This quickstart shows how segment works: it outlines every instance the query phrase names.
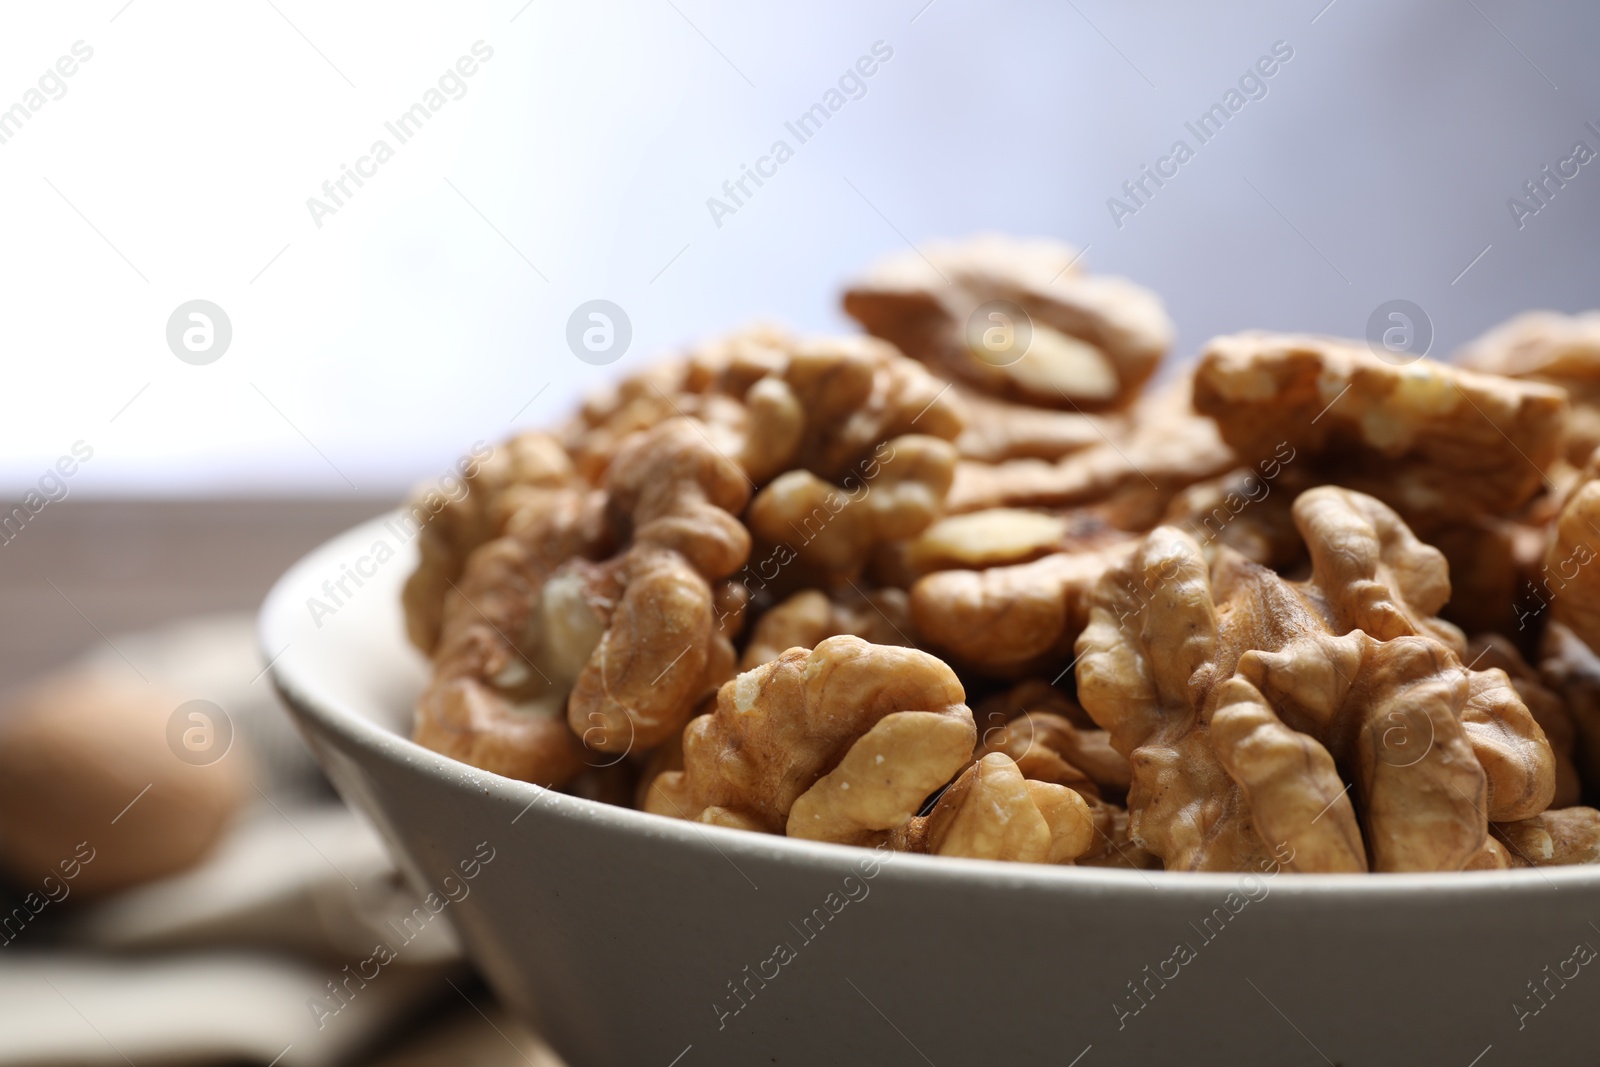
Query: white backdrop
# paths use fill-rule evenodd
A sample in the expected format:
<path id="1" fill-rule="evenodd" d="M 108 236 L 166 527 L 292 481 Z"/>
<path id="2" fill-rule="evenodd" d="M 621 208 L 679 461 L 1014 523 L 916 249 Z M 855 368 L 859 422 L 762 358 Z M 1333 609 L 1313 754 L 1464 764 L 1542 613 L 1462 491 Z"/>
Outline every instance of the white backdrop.
<path id="1" fill-rule="evenodd" d="M 1527 305 L 1576 310 L 1599 304 L 1600 164 L 1584 167 L 1519 226 L 1506 202 L 1583 140 L 1600 151 L 1599 13 L 1583 0 L 1527 6 L 1504 0 L 1187 3 L 980 3 L 964 0 L 739 5 L 695 0 L 316 5 L 303 0 L 106 0 L 75 5 L 7 4 L 0 18 L 0 397 L 0 491 L 16 496 L 77 441 L 94 450 L 70 483 L 72 493 L 387 493 L 438 475 L 475 440 L 554 418 L 582 391 L 681 342 L 764 316 L 812 330 L 842 328 L 837 285 L 862 264 L 914 242 L 985 229 L 1054 235 L 1088 248 L 1087 263 L 1156 287 L 1179 325 L 1178 359 L 1215 333 L 1257 325 L 1361 335 L 1370 311 L 1392 297 L 1417 301 L 1433 320 L 1438 354 Z M 1279 41 L 1293 56 L 1135 213 L 1115 221 L 1106 201 L 1158 160 Z M 625 309 L 634 337 L 620 363 L 591 367 L 567 349 L 566 322 L 579 303 L 599 297 Z M 229 348 L 209 365 L 183 363 L 167 345 L 168 316 L 194 298 L 220 305 L 233 326 Z M 878 44 L 892 53 L 806 144 L 785 130 Z M 706 203 L 784 138 L 795 153 L 732 213 L 715 220 Z M 318 219 L 306 204 L 384 139 L 394 154 Z M 405 144 L 384 128 L 433 90 L 438 108 Z"/>

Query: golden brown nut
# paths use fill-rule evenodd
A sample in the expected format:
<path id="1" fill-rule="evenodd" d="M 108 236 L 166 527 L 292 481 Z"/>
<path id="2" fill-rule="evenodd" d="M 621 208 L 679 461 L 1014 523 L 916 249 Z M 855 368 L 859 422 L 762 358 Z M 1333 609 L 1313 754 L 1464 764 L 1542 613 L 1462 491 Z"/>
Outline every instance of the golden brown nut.
<path id="1" fill-rule="evenodd" d="M 1539 673 L 1530 666 L 1512 642 L 1499 634 L 1486 633 L 1475 636 L 1469 643 L 1463 658 L 1470 667 L 1479 671 L 1495 668 L 1505 672 L 1516 692 L 1540 727 L 1551 747 L 1556 767 L 1555 791 L 1551 803 L 1551 808 L 1566 808 L 1579 803 L 1582 792 L 1582 783 L 1575 759 L 1577 732 L 1572 714 L 1560 695 L 1545 685 Z"/>
<path id="2" fill-rule="evenodd" d="M 1224 544 L 1254 562 L 1281 571 L 1303 562 L 1305 548 L 1292 519 L 1292 502 L 1299 493 L 1317 484 L 1304 466 L 1294 466 L 1295 453 L 1286 444 L 1279 454 L 1260 462 L 1257 467 L 1238 468 L 1220 477 L 1194 484 L 1174 497 L 1162 522 L 1189 532 L 1204 549 L 1214 543 Z"/>
<path id="3" fill-rule="evenodd" d="M 1131 783 L 1131 769 L 1127 759 L 1112 746 L 1109 733 L 1098 728 L 1084 729 L 1077 727 L 1065 716 L 1042 710 L 1029 710 L 999 727 L 987 727 L 980 736 L 980 753 L 1001 752 L 1013 760 L 1028 779 L 1062 785 L 1076 790 L 1087 799 L 1119 801 L 1125 796 Z"/>
<path id="4" fill-rule="evenodd" d="M 1077 866 L 1111 867 L 1140 870 L 1153 870 L 1163 868 L 1160 858 L 1140 848 L 1129 836 L 1129 815 L 1126 809 L 1103 801 L 1091 804 L 1096 834 L 1088 851 L 1076 859 Z"/>
<path id="5" fill-rule="evenodd" d="M 1313 563 L 1309 580 L 1291 583 L 1221 546 L 1208 562 L 1194 538 L 1170 526 L 1153 531 L 1125 564 L 1107 575 L 1094 592 L 1089 626 L 1078 642 L 1079 699 L 1134 767 L 1129 799 L 1132 838 L 1172 869 L 1245 869 L 1267 859 L 1282 844 L 1293 848 L 1292 870 L 1325 871 L 1461 870 L 1483 848 L 1488 820 L 1513 821 L 1543 812 L 1555 789 L 1555 759 L 1539 727 L 1500 670 L 1474 671 L 1462 666 L 1460 633 L 1432 616 L 1450 595 L 1440 553 L 1419 542 L 1390 509 L 1369 496 L 1324 486 L 1300 495 L 1293 511 Z"/>
<path id="6" fill-rule="evenodd" d="M 610 465 L 605 494 L 569 490 L 552 506 L 520 515 L 511 533 L 477 551 L 449 601 L 432 683 L 418 705 L 417 741 L 485 769 L 547 785 L 563 783 L 582 767 L 582 745 L 607 754 L 649 748 L 680 730 L 699 698 L 731 673 L 734 655 L 713 583 L 744 564 L 749 537 L 734 516 L 749 498 L 745 476 L 706 440 L 703 426 L 675 418 L 626 440 Z M 612 540 L 626 541 L 629 547 L 601 564 L 587 559 Z M 603 503 L 605 530 L 595 520 Z"/>
<path id="7" fill-rule="evenodd" d="M 652 747 L 681 729 L 702 696 L 732 674 L 734 655 L 716 612 L 717 594 L 711 583 L 727 577 L 744 564 L 749 552 L 749 535 L 735 517 L 749 499 L 748 482 L 739 468 L 706 441 L 701 428 L 690 420 L 675 418 L 626 442 L 610 466 L 608 510 L 614 528 L 631 535 L 632 548 L 609 564 L 618 592 L 600 612 L 607 625 L 574 683 L 566 712 L 569 724 L 589 748 L 612 753 Z"/>
<path id="8" fill-rule="evenodd" d="M 1552 623 L 1544 631 L 1540 653 L 1540 673 L 1547 686 L 1560 697 L 1575 729 L 1574 758 L 1583 781 L 1589 783 L 1592 792 L 1596 783 L 1600 783 L 1600 657 L 1570 629 L 1561 623 Z"/>
<path id="9" fill-rule="evenodd" d="M 1128 841 L 1128 812 L 1121 806 L 1130 784 L 1131 770 L 1125 757 L 1111 746 L 1108 732 L 1099 729 L 1076 702 L 1041 679 L 1030 679 L 984 700 L 974 711 L 980 732 L 979 755 L 998 750 L 1013 759 L 1026 779 L 1071 788 L 1083 798 L 1091 815 L 1094 837 L 1087 850 L 1075 860 L 1080 865 L 1115 866 L 1143 869 L 1161 866 L 1160 861 Z"/>
<path id="10" fill-rule="evenodd" d="M 857 577 L 878 545 L 917 535 L 939 516 L 955 468 L 955 452 L 947 441 L 922 435 L 904 435 L 884 443 L 860 465 L 859 477 L 849 475 L 847 488 L 839 487 L 804 468 L 785 472 L 761 490 L 752 502 L 745 518 L 753 535 L 765 546 L 787 546 L 807 571 L 828 581 Z"/>
<path id="11" fill-rule="evenodd" d="M 1462 871 L 1487 870 L 1505 870 L 1514 866 L 1513 858 L 1505 846 L 1493 836 L 1489 836 L 1485 841 L 1482 847 L 1463 867 Z"/>
<path id="12" fill-rule="evenodd" d="M 549 506 L 531 511 L 513 532 L 477 549 L 460 580 L 447 597 L 440 640 L 434 656 L 432 680 L 417 704 L 413 737 L 418 743 L 484 770 L 549 786 L 564 784 L 584 767 L 583 748 L 563 717 L 567 692 L 605 626 L 582 584 L 571 575 L 552 585 L 550 581 L 564 561 L 593 552 L 601 538 L 603 493 L 569 488 L 553 496 Z"/>
<path id="13" fill-rule="evenodd" d="M 98 895 L 147 882 L 194 865 L 218 842 L 250 791 L 247 757 L 236 745 L 210 764 L 196 765 L 178 757 L 170 746 L 169 722 L 185 698 L 156 688 L 128 674 L 74 668 L 41 680 L 0 711 L 0 867 L 31 893 Z M 220 724 L 184 721 L 182 729 L 216 730 Z"/>
<path id="14" fill-rule="evenodd" d="M 1087 276 L 1074 266 L 1081 255 L 1066 245 L 1049 241 L 1020 241 L 989 234 L 956 244 L 935 243 L 882 261 L 846 291 L 843 307 L 871 333 L 887 339 L 946 378 L 967 383 L 992 394 L 1047 407 L 1111 408 L 1127 404 L 1152 373 L 1171 343 L 1173 328 L 1158 297 L 1121 278 Z"/>
<path id="15" fill-rule="evenodd" d="M 517 435 L 493 450 L 474 450 L 472 459 L 461 464 L 447 494 L 443 485 L 428 486 L 414 494 L 399 520 L 403 527 L 420 530 L 417 542 L 420 559 L 402 592 L 408 635 L 414 646 L 429 655 L 436 648 L 448 586 L 459 579 L 472 550 L 503 533 L 507 523 L 522 506 L 542 506 L 548 499 L 548 491 L 572 485 L 577 475 L 561 444 L 548 434 L 528 432 Z"/>
<path id="16" fill-rule="evenodd" d="M 1568 402 L 1561 390 L 1549 386 L 1474 373 L 1424 359 L 1402 366 L 1387 363 L 1358 343 L 1318 337 L 1254 332 L 1219 337 L 1210 342 L 1195 373 L 1194 408 L 1216 419 L 1223 438 L 1247 463 L 1268 457 L 1285 441 L 1325 479 L 1378 497 L 1408 516 L 1463 517 L 1510 514 L 1539 491 L 1543 471 L 1561 456 Z"/>
<path id="17" fill-rule="evenodd" d="M 848 633 L 878 645 L 909 645 L 910 620 L 906 594 L 901 590 L 889 589 L 860 593 L 852 589 L 836 592 L 831 596 L 819 590 L 809 589 L 793 595 L 764 613 L 757 621 L 740 662 L 740 669 L 747 671 L 776 659 L 789 648 L 813 648 L 826 638 Z"/>
<path id="18" fill-rule="evenodd" d="M 1543 571 L 1537 587 L 1532 592 L 1533 601 L 1549 605 L 1550 620 L 1566 626 L 1592 649 L 1600 649 L 1600 581 L 1600 566 L 1595 561 L 1600 552 L 1600 480 L 1591 480 L 1578 487 L 1561 511 L 1545 557 Z"/>
<path id="19" fill-rule="evenodd" d="M 1056 864 L 1070 863 L 1090 850 L 1097 833 L 1089 805 L 1075 789 L 1025 777 L 1018 765 L 1004 753 L 991 752 L 974 763 L 943 793 L 928 816 L 914 818 L 889 840 L 892 848 L 905 851 L 983 859 Z"/>
<path id="20" fill-rule="evenodd" d="M 961 458 L 988 463 L 1027 458 L 1053 461 L 1086 448 L 1100 445 L 1110 438 L 1126 436 L 1129 427 L 1127 416 L 1095 414 L 1049 409 L 998 399 L 956 384 L 949 394 L 960 404 L 965 428 L 954 443 Z"/>
<path id="21" fill-rule="evenodd" d="M 906 434 L 921 434 L 946 440 L 955 440 L 964 426 L 960 405 L 937 379 L 881 341 L 865 337 L 802 339 L 772 327 L 755 327 L 704 344 L 680 360 L 658 365 L 591 399 L 561 436 L 580 468 L 596 482 L 624 438 L 674 417 L 698 418 L 710 443 L 739 464 L 757 488 L 785 471 L 803 469 L 852 493 L 863 479 L 863 468 L 881 444 Z"/>
<path id="22" fill-rule="evenodd" d="M 1600 811 L 1585 806 L 1549 810 L 1537 816 L 1516 822 L 1495 824 L 1491 828 L 1494 834 L 1508 848 L 1512 866 L 1555 866 L 1600 863 Z"/>
<path id="23" fill-rule="evenodd" d="M 1026 458 L 990 463 L 967 460 L 958 465 L 945 510 L 956 513 L 999 507 L 1075 507 L 1100 504 L 1115 524 L 1124 529 L 1144 530 L 1158 522 L 1175 495 L 1194 483 L 1221 475 L 1239 465 L 1234 452 L 1223 442 L 1212 419 L 1196 414 L 1191 405 L 1191 383 L 1186 376 L 1143 398 L 1120 423 L 1103 421 L 1104 439 L 1053 462 Z"/>
<path id="24" fill-rule="evenodd" d="M 921 435 L 949 441 L 958 437 L 963 427 L 959 405 L 945 392 L 945 386 L 914 361 L 905 358 L 891 346 L 871 338 L 847 337 L 795 342 L 781 376 L 805 412 L 805 428 L 790 466 L 802 467 L 823 478 L 842 484 L 852 474 L 860 475 L 862 462 L 884 443 L 906 435 Z"/>
<path id="25" fill-rule="evenodd" d="M 977 737 L 957 676 L 938 659 L 914 649 L 873 645 L 851 635 L 822 640 L 814 650 L 790 649 L 772 662 L 738 676 L 720 689 L 715 712 L 695 718 L 684 732 L 684 770 L 663 772 L 652 785 L 645 807 L 654 813 L 816 839 L 862 844 L 876 844 L 911 820 L 929 795 L 949 781 L 969 760 Z"/>
<path id="26" fill-rule="evenodd" d="M 788 451 L 773 457 L 781 473 L 755 495 L 746 518 L 766 560 L 781 552 L 780 565 L 797 558 L 805 575 L 828 584 L 857 576 L 878 544 L 915 536 L 939 516 L 954 473 L 956 453 L 949 441 L 960 433 L 962 422 L 958 407 L 932 375 L 882 342 L 866 337 L 792 343 L 784 352 L 780 368 L 762 382 L 779 382 L 804 413 L 804 424 Z M 763 423 L 752 423 L 751 435 L 762 432 Z"/>
<path id="27" fill-rule="evenodd" d="M 567 723 L 588 748 L 613 754 L 651 748 L 680 730 L 701 697 L 733 674 L 734 655 L 731 643 L 718 629 L 710 583 L 683 555 L 644 542 L 606 564 L 573 563 L 572 568 L 599 572 L 579 579 L 591 590 L 585 599 L 595 621 L 604 627 L 573 681 L 567 707 Z M 586 628 L 574 628 L 569 632 L 586 634 Z"/>
<path id="28" fill-rule="evenodd" d="M 987 733 L 1002 727 L 1013 719 L 1031 712 L 1046 713 L 1063 718 L 1081 731 L 1099 729 L 1092 719 L 1070 695 L 1042 678 L 1030 678 L 1019 682 L 1009 688 L 993 693 L 974 706 L 974 715 L 981 733 Z"/>
<path id="29" fill-rule="evenodd" d="M 1053 674 L 1071 663 L 1073 645 L 1088 619 L 1087 597 L 1100 578 L 1131 548 L 1126 544 L 1099 550 L 1053 554 L 1032 562 L 983 570 L 950 570 L 934 572 L 918 580 L 911 589 L 911 614 L 918 639 L 965 667 L 997 678 L 1039 673 Z"/>
<path id="30" fill-rule="evenodd" d="M 1424 515 L 1411 524 L 1419 538 L 1439 549 L 1448 561 L 1453 597 L 1443 610 L 1442 616 L 1470 632 L 1489 631 L 1514 635 L 1527 642 L 1536 632 L 1544 608 L 1533 586 L 1543 559 L 1546 539 L 1544 529 L 1523 522 L 1488 516 L 1457 520 L 1431 521 Z"/>
<path id="31" fill-rule="evenodd" d="M 883 552 L 874 563 L 885 575 L 893 575 L 908 584 L 933 571 L 954 569 L 982 569 L 1029 562 L 1052 554 L 1091 551 L 1130 540 L 1130 536 L 1109 523 L 1097 509 L 1054 510 L 1009 508 L 994 508 L 943 517 L 910 541 L 891 546 L 892 560 Z"/>
<path id="32" fill-rule="evenodd" d="M 1473 370 L 1559 386 L 1566 391 L 1573 406 L 1566 443 L 1566 457 L 1574 466 L 1582 466 L 1600 444 L 1600 312 L 1591 311 L 1571 316 L 1549 311 L 1532 311 L 1515 316 L 1472 342 L 1456 356 L 1461 364 Z"/>

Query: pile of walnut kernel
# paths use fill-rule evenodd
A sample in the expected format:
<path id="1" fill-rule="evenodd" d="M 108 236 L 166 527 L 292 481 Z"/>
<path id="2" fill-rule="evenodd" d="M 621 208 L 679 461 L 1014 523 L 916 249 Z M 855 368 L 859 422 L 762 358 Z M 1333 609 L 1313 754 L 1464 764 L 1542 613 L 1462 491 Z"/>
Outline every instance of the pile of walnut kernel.
<path id="1" fill-rule="evenodd" d="M 843 304 L 869 335 L 809 340 L 767 327 L 737 332 L 623 380 L 553 433 L 526 432 L 501 445 L 423 531 L 421 564 L 404 591 L 409 635 L 434 664 L 414 725 L 419 743 L 488 771 L 667 816 L 774 834 L 923 853 L 1059 864 L 1242 872 L 1269 858 L 1299 872 L 1476 870 L 1600 862 L 1600 773 L 1600 316 L 1523 315 L 1473 343 L 1457 363 L 1383 358 L 1356 341 L 1254 332 L 1214 338 L 1191 367 L 1146 392 L 1173 334 L 1159 299 L 1126 280 L 1085 275 L 1071 247 L 987 236 L 886 260 L 849 287 Z M 1002 359 L 978 342 L 990 320 L 1027 333 Z"/>

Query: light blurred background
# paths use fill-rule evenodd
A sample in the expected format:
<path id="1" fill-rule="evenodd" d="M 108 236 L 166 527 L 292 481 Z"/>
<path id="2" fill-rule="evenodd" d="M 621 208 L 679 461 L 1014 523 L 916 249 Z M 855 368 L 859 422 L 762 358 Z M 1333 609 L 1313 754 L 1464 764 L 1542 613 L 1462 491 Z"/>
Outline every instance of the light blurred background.
<path id="1" fill-rule="evenodd" d="M 1521 227 L 1506 203 L 1583 138 L 1600 149 L 1600 70 L 1590 61 L 1600 10 L 1575 0 L 1526 9 L 1502 0 L 1194 4 L 1141 2 L 720 5 L 691 0 L 576 5 L 530 2 L 321 6 L 262 0 L 239 5 L 109 0 L 103 3 L 12 8 L 0 39 L 0 105 L 19 104 L 61 57 L 92 50 L 0 144 L 5 418 L 0 419 L 0 500 L 14 504 L 77 441 L 94 453 L 24 536 L 0 547 L 0 580 L 18 589 L 0 674 L 62 656 L 62 634 L 94 638 L 47 577 L 101 628 L 250 601 L 306 544 L 442 472 L 473 443 L 557 418 L 580 394 L 680 344 L 762 317 L 810 330 L 842 329 L 839 283 L 877 257 L 926 240 L 987 229 L 1060 237 L 1084 248 L 1091 269 L 1128 275 L 1162 294 L 1179 328 L 1174 364 L 1215 334 L 1253 326 L 1359 335 L 1379 303 L 1407 298 L 1431 317 L 1436 355 L 1529 306 L 1575 311 L 1595 304 L 1600 170 L 1587 166 Z M 1294 56 L 1136 215 L 1115 219 L 1106 202 L 1156 159 L 1278 42 Z M 629 316 L 633 340 L 616 364 L 579 361 L 564 340 L 569 316 L 589 299 L 612 300 Z M 166 342 L 169 316 L 197 298 L 224 309 L 233 337 L 222 357 L 201 367 L 178 360 Z M 878 42 L 893 55 L 807 144 L 785 130 Z M 406 144 L 385 129 L 475 48 L 492 53 Z M 706 203 L 783 138 L 797 150 L 734 214 L 715 217 Z M 307 204 L 383 138 L 396 152 L 333 213 L 314 218 Z M 215 532 L 173 498 L 275 501 L 211 515 Z M 78 501 L 137 499 L 109 511 Z M 176 577 L 152 560 L 184 558 Z"/>
<path id="2" fill-rule="evenodd" d="M 6 418 L 0 421 L 0 487 L 14 495 L 76 439 L 97 453 L 71 487 L 82 496 L 393 494 L 446 465 L 472 441 L 557 417 L 583 391 L 680 343 L 762 316 L 817 330 L 845 328 L 836 297 L 842 279 L 905 243 L 987 229 L 1056 236 L 1088 249 L 1091 268 L 1128 275 L 1161 293 L 1179 327 L 1179 359 L 1215 333 L 1253 326 L 1359 334 L 1376 304 L 1401 296 L 1427 309 L 1444 351 L 1529 305 L 1575 310 L 1594 304 L 1600 176 L 1587 168 L 1519 231 L 1505 201 L 1600 124 L 1599 9 L 1575 0 L 1529 9 L 1500 0 L 1193 4 L 1140 2 L 719 5 L 690 0 L 597 4 L 320 5 L 109 0 L 11 10 L 0 43 L 0 104 L 10 105 L 80 39 L 94 54 L 1 150 Z M 1106 203 L 1279 40 L 1294 51 L 1267 87 L 1137 215 L 1114 225 Z M 705 202 L 761 155 L 878 40 L 894 53 L 854 99 L 719 228 Z M 356 160 L 478 40 L 494 57 L 320 229 L 305 202 Z M 620 304 L 635 332 L 621 366 L 591 367 L 572 357 L 563 339 L 569 313 L 592 297 Z M 216 302 L 233 322 L 231 348 L 209 367 L 180 363 L 164 341 L 168 315 L 195 298 Z"/>
<path id="3" fill-rule="evenodd" d="M 1534 216 L 1517 219 L 1507 202 L 1584 141 L 1600 150 L 1599 7 L 1577 0 L 1522 6 L 1507 0 L 1050 3 L 951 0 L 741 5 L 685 0 L 314 5 L 300 0 L 102 0 L 74 5 L 11 5 L 0 17 L 0 396 L 0 499 L 9 510 L 75 445 L 93 453 L 0 553 L 0 690 L 89 650 L 122 656 L 116 636 L 205 612 L 249 611 L 275 575 L 312 545 L 444 471 L 473 443 L 558 418 L 580 395 L 676 346 L 758 318 L 814 330 L 849 329 L 837 305 L 841 283 L 876 258 L 928 240 L 990 229 L 1072 241 L 1093 270 L 1127 275 L 1162 295 L 1178 328 L 1175 365 L 1215 334 L 1254 326 L 1361 336 L 1379 304 L 1405 298 L 1427 312 L 1438 356 L 1526 307 L 1576 311 L 1600 304 L 1600 163 L 1584 166 Z M 1107 202 L 1157 159 L 1274 47 L 1293 58 L 1135 214 L 1116 219 Z M 574 309 L 595 298 L 616 303 L 632 326 L 627 352 L 608 366 L 578 360 L 565 340 Z M 232 326 L 227 350 L 203 366 L 180 360 L 168 343 L 168 318 L 193 299 L 215 303 Z M 806 144 L 785 129 L 873 50 L 890 57 Z M 707 207 L 781 138 L 796 152 L 730 215 Z M 327 215 L 307 208 L 382 138 L 395 152 Z M 404 145 L 385 127 L 442 85 L 441 106 Z"/>

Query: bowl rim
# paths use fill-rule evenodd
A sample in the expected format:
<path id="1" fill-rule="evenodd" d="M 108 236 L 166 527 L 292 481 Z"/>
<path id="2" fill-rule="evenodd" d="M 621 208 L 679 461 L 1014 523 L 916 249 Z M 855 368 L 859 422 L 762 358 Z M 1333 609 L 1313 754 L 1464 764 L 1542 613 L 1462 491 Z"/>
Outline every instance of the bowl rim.
<path id="1" fill-rule="evenodd" d="M 266 671 L 293 718 L 304 719 L 347 744 L 450 786 L 494 796 L 522 808 L 514 823 L 546 797 L 558 798 L 544 807 L 546 815 L 571 818 L 617 836 L 665 839 L 712 857 L 713 851 L 732 863 L 727 850 L 756 859 L 846 873 L 874 852 L 862 847 L 800 839 L 680 820 L 566 794 L 471 766 L 434 751 L 373 721 L 320 682 L 314 670 L 301 670 L 290 639 L 303 595 L 327 572 L 326 561 L 343 557 L 352 543 L 366 544 L 371 531 L 404 512 L 398 507 L 341 532 L 301 557 L 275 582 L 259 610 L 257 633 Z M 1067 866 L 878 852 L 883 869 L 921 881 L 968 889 L 1011 887 L 1066 893 L 1215 901 L 1255 872 L 1198 872 Z M 1600 889 L 1600 864 L 1542 868 L 1451 872 L 1340 874 L 1294 873 L 1287 879 L 1272 878 L 1272 895 L 1309 898 L 1320 903 L 1390 899 L 1395 902 L 1426 905 L 1440 895 L 1527 894 L 1566 889 Z M 409 573 L 416 546 L 409 542 L 390 565 Z M 397 613 L 402 609 L 395 596 L 385 609 Z"/>

